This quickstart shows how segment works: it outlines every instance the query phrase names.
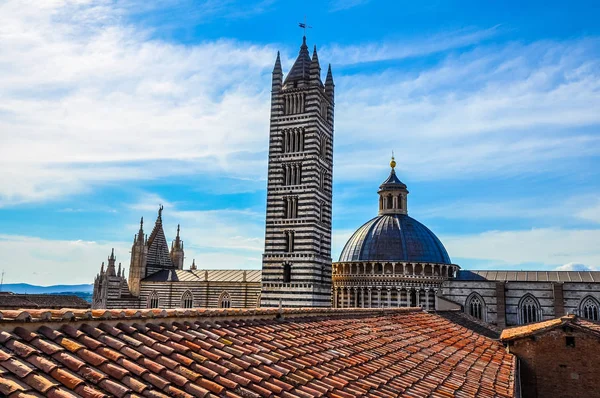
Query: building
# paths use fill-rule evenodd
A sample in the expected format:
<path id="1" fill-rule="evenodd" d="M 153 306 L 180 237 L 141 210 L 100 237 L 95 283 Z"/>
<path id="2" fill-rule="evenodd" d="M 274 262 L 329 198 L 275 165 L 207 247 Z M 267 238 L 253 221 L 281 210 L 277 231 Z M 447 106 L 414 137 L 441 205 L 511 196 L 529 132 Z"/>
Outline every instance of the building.
<path id="1" fill-rule="evenodd" d="M 140 228 L 134 239 L 131 251 L 129 278 L 125 278 L 126 272 L 120 263 L 116 266 L 116 258 L 113 250 L 108 259 L 107 267 L 102 263 L 100 273 L 95 277 L 92 304 L 92 308 L 178 308 L 211 307 L 227 308 L 231 307 L 254 308 L 260 304 L 260 270 L 198 270 L 194 261 L 188 269 L 184 269 L 184 243 L 180 236 L 180 229 L 178 225 L 176 237 L 169 250 L 162 223 L 162 207 L 160 207 L 156 221 L 152 231 L 147 238 L 144 232 L 143 218 L 140 223 Z"/>
<path id="2" fill-rule="evenodd" d="M 265 241 L 262 270 L 231 270 L 225 271 L 197 270 L 195 263 L 184 270 L 184 247 L 179 228 L 170 250 L 162 226 L 162 206 L 151 234 L 145 237 L 142 221 L 133 242 L 128 278 L 112 252 L 105 271 L 103 264 L 95 281 L 93 308 L 143 308 L 236 307 L 240 308 L 269 307 L 422 307 L 429 310 L 460 310 L 475 318 L 499 328 L 548 320 L 570 313 L 595 321 L 600 319 L 600 272 L 516 271 L 480 271 L 464 270 L 452 262 L 443 244 L 432 231 L 408 214 L 408 188 L 396 175 L 396 163 L 392 158 L 390 174 L 378 189 L 378 215 L 357 229 L 345 246 L 337 262 L 332 264 L 331 245 L 334 102 L 334 84 L 330 66 L 323 84 L 316 46 L 311 57 L 304 37 L 298 56 L 284 80 L 279 54 L 276 59 L 272 79 Z"/>
<path id="3" fill-rule="evenodd" d="M 520 369 L 520 383 L 523 397 L 554 397 L 558 398 L 587 397 L 591 398 L 600 397 L 600 391 L 597 387 L 600 364 L 600 356 L 598 352 L 600 341 L 600 324 L 588 321 L 572 315 L 518 327 L 506 329 L 502 332 L 501 341 L 507 345 L 508 352 L 518 356 Z"/>
<path id="4" fill-rule="evenodd" d="M 327 308 L 293 309 L 114 310 L 76 311 L 0 311 L 0 395 L 10 397 L 170 397 L 268 397 L 302 398 L 315 397 L 450 397 L 507 398 L 518 397 L 516 359 L 500 342 L 484 337 L 435 314 L 416 309 L 335 309 Z"/>
<path id="5" fill-rule="evenodd" d="M 455 276 L 460 267 L 452 263 L 445 248 L 438 238 L 427 227 L 408 215 L 408 190 L 406 185 L 399 180 L 395 172 L 396 162 L 392 157 L 390 176 L 379 186 L 379 214 L 361 226 L 350 238 L 342 251 L 338 262 L 333 264 L 333 306 L 338 308 L 357 307 L 367 308 L 380 307 L 423 307 L 427 309 L 437 309 L 436 298 L 441 289 L 442 283 Z"/>
<path id="6" fill-rule="evenodd" d="M 276 60 L 273 72 L 271 106 L 265 244 L 262 268 L 262 288 L 261 305 L 265 307 L 329 307 L 331 303 L 331 229 L 334 107 L 334 84 L 330 65 L 324 85 L 321 79 L 321 69 L 315 45 L 311 59 L 304 36 L 297 59 L 284 80 L 279 55 Z"/>
<path id="7" fill-rule="evenodd" d="M 337 262 L 333 263 L 333 306 L 338 308 L 409 307 L 419 306 L 433 310 L 462 310 L 471 316 L 500 328 L 548 320 L 571 313 L 593 321 L 600 321 L 600 271 L 487 271 L 461 270 L 459 266 L 452 263 L 444 246 L 432 231 L 408 215 L 408 188 L 397 178 L 395 170 L 396 162 L 392 158 L 390 175 L 379 187 L 379 214 L 358 228 L 345 245 Z"/>

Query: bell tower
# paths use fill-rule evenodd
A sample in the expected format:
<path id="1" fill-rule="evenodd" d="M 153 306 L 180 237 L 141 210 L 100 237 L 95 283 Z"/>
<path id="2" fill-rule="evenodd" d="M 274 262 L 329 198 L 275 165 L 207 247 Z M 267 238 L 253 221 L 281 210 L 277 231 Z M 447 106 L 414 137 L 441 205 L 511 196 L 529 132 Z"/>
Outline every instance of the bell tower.
<path id="1" fill-rule="evenodd" d="M 305 36 L 298 56 L 284 81 L 279 52 L 273 69 L 270 126 L 265 246 L 263 257 L 261 307 L 331 307 L 331 230 L 334 102 L 334 85 L 330 65 L 324 85 L 321 79 L 321 69 L 315 45 L 311 58 Z"/>

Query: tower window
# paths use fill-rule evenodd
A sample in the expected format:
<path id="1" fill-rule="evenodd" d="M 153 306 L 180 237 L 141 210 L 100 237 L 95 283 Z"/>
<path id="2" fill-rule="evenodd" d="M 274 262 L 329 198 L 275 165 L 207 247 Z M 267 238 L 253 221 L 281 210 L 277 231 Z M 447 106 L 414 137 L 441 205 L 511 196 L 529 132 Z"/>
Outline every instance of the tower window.
<path id="1" fill-rule="evenodd" d="M 229 293 L 225 291 L 223 291 L 220 296 L 219 299 L 218 304 L 219 308 L 231 308 L 231 297 Z"/>
<path id="2" fill-rule="evenodd" d="M 294 231 L 286 231 L 284 232 L 285 236 L 285 252 L 290 253 L 294 251 L 294 235 L 295 235 Z"/>
<path id="3" fill-rule="evenodd" d="M 294 163 L 292 164 L 285 164 L 281 167 L 283 167 L 283 186 L 297 185 L 301 185 L 302 175 L 302 165 L 298 163 Z"/>
<path id="4" fill-rule="evenodd" d="M 304 149 L 304 128 L 295 128 L 293 129 L 287 129 L 283 130 L 282 134 L 283 140 L 283 153 L 291 153 L 302 152 Z"/>
<path id="5" fill-rule="evenodd" d="M 192 293 L 188 290 L 182 295 L 181 300 L 181 307 L 184 308 L 193 308 L 193 298 Z"/>
<path id="6" fill-rule="evenodd" d="M 298 210 L 298 198 L 296 197 L 285 197 L 283 198 L 284 208 L 284 218 L 286 219 L 290 219 L 297 218 Z"/>
<path id="7" fill-rule="evenodd" d="M 468 314 L 478 319 L 485 321 L 485 303 L 482 297 L 476 293 L 473 293 L 468 299 L 466 305 L 466 309 Z"/>
<path id="8" fill-rule="evenodd" d="M 159 308 L 159 299 L 158 295 L 156 291 L 154 291 L 149 295 L 148 302 L 148 308 Z"/>
<path id="9" fill-rule="evenodd" d="M 320 156 L 324 159 L 325 159 L 327 155 L 327 151 L 328 141 L 326 136 L 324 134 L 321 138 L 320 149 Z"/>
<path id="10" fill-rule="evenodd" d="M 566 336 L 566 346 L 569 347 L 575 347 L 575 337 L 573 336 Z"/>
<path id="11" fill-rule="evenodd" d="M 305 112 L 305 93 L 291 93 L 284 96 L 284 112 L 286 115 L 302 113 Z M 294 82 L 294 88 L 296 88 L 297 82 Z"/>
<path id="12" fill-rule="evenodd" d="M 283 264 L 283 282 L 286 283 L 291 283 L 291 264 L 288 262 L 287 262 Z"/>

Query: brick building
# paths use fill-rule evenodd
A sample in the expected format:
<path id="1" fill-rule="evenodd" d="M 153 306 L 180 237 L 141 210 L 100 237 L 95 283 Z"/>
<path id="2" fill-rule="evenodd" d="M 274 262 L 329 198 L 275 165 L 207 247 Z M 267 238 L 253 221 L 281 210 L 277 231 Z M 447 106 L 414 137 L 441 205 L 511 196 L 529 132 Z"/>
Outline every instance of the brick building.
<path id="1" fill-rule="evenodd" d="M 501 333 L 501 341 L 507 345 L 508 351 L 519 358 L 521 391 L 524 398 L 551 397 L 560 398 L 587 397 L 591 398 L 600 397 L 600 390 L 597 386 L 600 366 L 600 324 L 591 322 L 571 315 L 529 325 L 506 329 Z"/>

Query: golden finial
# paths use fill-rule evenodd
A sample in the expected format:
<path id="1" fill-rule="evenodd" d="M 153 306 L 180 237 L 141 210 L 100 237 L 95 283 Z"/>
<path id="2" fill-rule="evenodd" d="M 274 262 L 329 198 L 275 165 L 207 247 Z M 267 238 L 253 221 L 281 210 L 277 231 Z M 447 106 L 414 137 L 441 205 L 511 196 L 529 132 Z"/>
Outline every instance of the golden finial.
<path id="1" fill-rule="evenodd" d="M 390 166 L 393 170 L 396 166 L 396 164 L 393 151 L 392 150 L 392 155 L 390 163 Z"/>

